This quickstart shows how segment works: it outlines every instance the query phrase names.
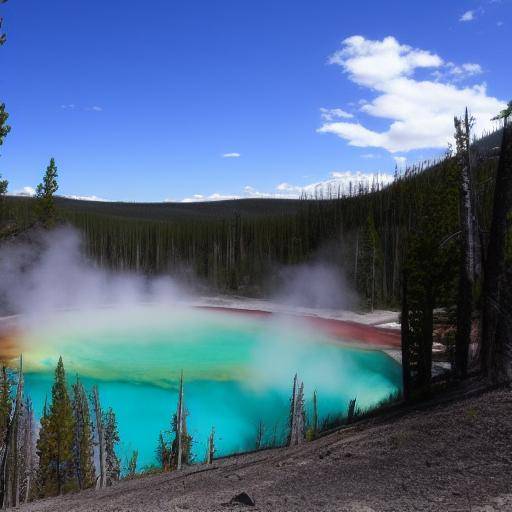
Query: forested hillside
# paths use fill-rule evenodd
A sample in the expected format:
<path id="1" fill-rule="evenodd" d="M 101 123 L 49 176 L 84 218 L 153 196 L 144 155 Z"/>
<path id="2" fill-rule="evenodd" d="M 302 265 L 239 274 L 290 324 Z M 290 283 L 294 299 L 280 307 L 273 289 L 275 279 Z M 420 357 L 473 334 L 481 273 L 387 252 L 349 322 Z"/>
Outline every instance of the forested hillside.
<path id="1" fill-rule="evenodd" d="M 84 232 L 87 252 L 100 264 L 114 269 L 133 270 L 144 273 L 192 274 L 219 291 L 256 295 L 265 293 L 268 282 L 278 283 L 280 265 L 295 265 L 317 257 L 339 268 L 358 292 L 363 307 L 396 306 L 400 301 L 400 273 L 408 253 L 415 266 L 434 280 L 440 280 L 439 300 L 452 305 L 457 273 L 459 238 L 459 215 L 458 166 L 455 157 L 448 157 L 437 163 L 413 167 L 398 175 L 394 183 L 384 188 L 377 182 L 365 187 L 353 187 L 349 194 L 329 199 L 305 198 L 298 200 L 251 199 L 205 203 L 158 203 L 150 204 L 93 202 L 56 198 L 59 215 Z M 477 178 L 480 214 L 485 226 L 489 223 L 496 158 L 492 149 L 499 145 L 500 136 L 498 132 L 473 144 L 474 171 Z M 34 199 L 7 197 L 5 203 L 12 226 L 26 226 L 35 222 Z"/>

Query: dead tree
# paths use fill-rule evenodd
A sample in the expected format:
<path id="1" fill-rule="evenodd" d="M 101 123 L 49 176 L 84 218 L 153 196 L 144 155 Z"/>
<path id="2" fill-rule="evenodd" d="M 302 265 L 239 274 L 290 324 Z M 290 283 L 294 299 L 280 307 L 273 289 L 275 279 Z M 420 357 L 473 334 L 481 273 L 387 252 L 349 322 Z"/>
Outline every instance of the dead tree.
<path id="1" fill-rule="evenodd" d="M 455 360 L 457 375 L 462 378 L 466 377 L 467 373 L 473 306 L 473 291 L 475 279 L 475 271 L 476 251 L 474 194 L 472 184 L 470 146 L 470 133 L 472 122 L 466 109 L 464 119 L 454 118 L 455 136 L 457 151 L 457 156 L 460 172 L 459 188 L 461 251 L 458 292 L 457 313 L 456 354 Z"/>
<path id="2" fill-rule="evenodd" d="M 264 424 L 262 420 L 259 420 L 256 431 L 255 444 L 255 450 L 259 450 L 262 448 L 264 435 L 265 433 L 265 428 Z"/>
<path id="3" fill-rule="evenodd" d="M 206 464 L 212 464 L 214 458 L 215 450 L 215 429 L 216 428 L 212 427 L 208 440 L 207 449 L 206 460 Z"/>
<path id="4" fill-rule="evenodd" d="M 505 111 L 501 150 L 497 171 L 493 205 L 492 219 L 484 273 L 483 296 L 481 367 L 485 375 L 492 383 L 502 383 L 512 381 L 512 308 L 510 302 L 510 290 L 506 281 L 506 251 L 507 237 L 512 209 L 512 124 L 508 119 L 511 114 L 509 105 L 509 112 Z"/>
<path id="5" fill-rule="evenodd" d="M 98 439 L 99 455 L 99 465 L 100 471 L 96 483 L 96 488 L 99 489 L 107 487 L 106 455 L 106 449 L 105 430 L 103 422 L 103 414 L 99 397 L 98 387 L 95 384 L 92 391 L 92 397 L 95 414 L 96 430 Z"/>
<path id="6" fill-rule="evenodd" d="M 176 416 L 176 428 L 177 450 L 177 456 L 176 469 L 181 470 L 182 466 L 183 444 L 183 415 L 184 411 L 183 406 L 183 372 L 182 370 L 180 380 L 179 393 Z"/>
<path id="7" fill-rule="evenodd" d="M 23 363 L 22 356 L 20 356 L 18 375 L 17 387 L 14 406 L 7 429 L 6 440 L 1 463 L 1 486 L 0 493 L 2 508 L 18 507 L 20 504 L 20 491 L 21 469 L 22 457 L 19 450 L 20 432 L 20 422 L 23 410 Z"/>
<path id="8" fill-rule="evenodd" d="M 305 433 L 305 422 L 304 399 L 304 390 L 303 383 L 298 381 L 297 374 L 295 374 L 294 379 L 292 394 L 290 401 L 290 420 L 288 446 L 293 446 L 300 445 L 304 441 Z"/>

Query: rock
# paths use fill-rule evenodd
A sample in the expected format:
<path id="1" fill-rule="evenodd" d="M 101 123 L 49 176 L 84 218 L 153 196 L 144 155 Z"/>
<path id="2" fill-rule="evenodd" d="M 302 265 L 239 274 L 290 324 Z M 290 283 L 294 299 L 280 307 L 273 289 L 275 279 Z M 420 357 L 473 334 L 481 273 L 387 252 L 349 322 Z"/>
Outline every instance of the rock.
<path id="1" fill-rule="evenodd" d="M 235 496 L 230 500 L 230 504 L 241 504 L 247 506 L 255 506 L 255 502 L 254 501 L 246 492 L 243 492 Z"/>

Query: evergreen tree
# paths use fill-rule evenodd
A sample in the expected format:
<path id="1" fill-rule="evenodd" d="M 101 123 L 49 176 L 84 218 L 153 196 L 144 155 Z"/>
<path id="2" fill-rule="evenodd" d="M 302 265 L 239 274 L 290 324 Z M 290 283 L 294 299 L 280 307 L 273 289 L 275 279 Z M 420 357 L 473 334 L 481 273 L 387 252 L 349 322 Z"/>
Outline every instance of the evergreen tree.
<path id="1" fill-rule="evenodd" d="M 131 477 L 135 476 L 137 467 L 138 454 L 138 450 L 134 450 L 132 453 L 130 460 L 128 461 L 127 472 L 127 477 Z"/>
<path id="2" fill-rule="evenodd" d="M 103 422 L 105 433 L 105 454 L 106 472 L 108 483 L 111 485 L 120 478 L 120 461 L 116 454 L 115 449 L 120 440 L 118 430 L 116 417 L 112 408 L 110 408 L 104 413 Z"/>
<path id="3" fill-rule="evenodd" d="M 174 435 L 174 438 L 171 447 L 171 469 L 181 469 L 181 465 L 189 465 L 192 461 L 192 455 L 191 451 L 192 445 L 192 436 L 188 434 L 187 422 L 187 418 L 189 414 L 184 406 L 182 411 L 181 432 L 181 449 L 180 451 L 179 442 L 180 437 L 178 433 L 180 429 L 178 426 L 179 423 L 177 414 L 174 414 L 171 426 L 171 430 Z M 179 465 L 179 452 L 181 451 L 181 463 Z"/>
<path id="4" fill-rule="evenodd" d="M 73 449 L 74 455 L 74 463 L 78 485 L 80 489 L 85 489 L 93 486 L 95 482 L 94 451 L 93 442 L 93 430 L 87 396 L 83 385 L 77 376 L 76 383 L 72 385 L 73 396 L 72 403 L 75 429 Z"/>
<path id="5" fill-rule="evenodd" d="M 168 472 L 171 467 L 171 449 L 168 444 L 165 440 L 162 432 L 160 432 L 156 452 L 156 457 L 159 464 L 161 468 L 164 472 Z"/>
<path id="6" fill-rule="evenodd" d="M 171 447 L 171 469 L 181 470 L 182 464 L 190 464 L 192 460 L 191 452 L 192 442 L 192 437 L 188 434 L 187 423 L 188 412 L 186 409 L 184 401 L 184 392 L 183 373 L 182 371 L 180 379 L 177 408 L 176 412 L 173 416 L 171 424 L 171 430 L 174 434 L 174 438 Z"/>
<path id="7" fill-rule="evenodd" d="M 8 119 L 9 115 L 5 110 L 5 104 L 1 102 L 0 107 L 0 147 L 3 143 L 4 139 L 10 131 L 11 127 L 6 124 Z M 7 191 L 8 181 L 4 179 L 3 180 L 0 172 L 0 200 Z"/>
<path id="8" fill-rule="evenodd" d="M 11 127 L 6 124 L 9 114 L 5 110 L 5 104 L 1 102 L 0 107 L 0 147 L 3 143 L 4 139 L 10 131 Z M 0 172 L 0 202 L 2 199 L 3 195 L 7 192 L 8 182 L 7 180 L 2 179 L 2 175 Z M 0 16 L 0 47 L 6 42 L 6 37 L 5 33 L 2 33 L 1 30 L 3 20 Z M 2 212 L 3 204 L 0 204 L 0 220 Z M 7 0 L 2 0 L 1 4 L 2 3 Z"/>
<path id="9" fill-rule="evenodd" d="M 316 389 L 313 394 L 313 411 L 312 415 L 311 424 L 306 433 L 306 440 L 310 441 L 314 440 L 318 434 L 318 413 L 317 394 Z"/>
<path id="10" fill-rule="evenodd" d="M 50 158 L 50 163 L 46 170 L 42 183 L 39 184 L 36 189 L 36 195 L 38 202 L 38 211 L 40 219 L 44 224 L 49 225 L 54 221 L 56 210 L 55 211 L 54 195 L 58 189 L 57 177 L 58 177 L 56 164 L 54 158 Z"/>
<path id="11" fill-rule="evenodd" d="M 76 472 L 74 466 L 74 453 L 73 449 L 75 434 L 75 425 L 72 407 L 66 384 L 66 377 L 62 357 L 60 357 L 55 372 L 55 379 L 52 388 L 52 401 L 48 411 L 45 405 L 41 422 L 41 428 L 37 448 L 40 461 L 39 482 L 41 496 L 54 496 L 76 488 Z"/>

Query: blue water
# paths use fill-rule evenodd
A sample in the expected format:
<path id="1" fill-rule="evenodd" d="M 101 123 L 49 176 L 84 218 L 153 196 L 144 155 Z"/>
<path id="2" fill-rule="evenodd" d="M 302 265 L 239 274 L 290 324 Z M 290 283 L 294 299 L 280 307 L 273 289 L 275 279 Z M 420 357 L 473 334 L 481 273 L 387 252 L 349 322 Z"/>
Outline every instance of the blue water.
<path id="1" fill-rule="evenodd" d="M 284 441 L 293 376 L 297 372 L 304 383 L 307 409 L 311 408 L 312 391 L 317 390 L 320 418 L 345 412 L 350 399 L 356 397 L 359 408 L 368 408 L 400 389 L 401 368 L 381 351 L 357 349 L 332 340 L 322 333 L 310 330 L 304 323 L 282 319 L 261 319 L 201 310 L 179 309 L 172 310 L 157 306 L 142 306 L 137 308 L 62 313 L 48 320 L 44 325 L 30 328 L 23 339 L 27 391 L 33 401 L 36 417 L 40 416 L 46 395 L 50 397 L 53 372 L 60 354 L 63 358 L 69 386 L 78 374 L 89 391 L 93 384 L 98 384 L 103 407 L 112 407 L 117 415 L 121 440 L 118 452 L 124 466 L 135 448 L 139 451 L 139 469 L 155 464 L 155 452 L 159 431 L 170 431 L 170 421 L 176 408 L 179 373 L 183 370 L 185 381 L 185 401 L 188 412 L 188 428 L 193 437 L 193 454 L 198 462 L 204 459 L 210 428 L 215 427 L 217 456 L 253 449 L 258 422 L 262 421 L 265 427 L 265 440 Z"/>

